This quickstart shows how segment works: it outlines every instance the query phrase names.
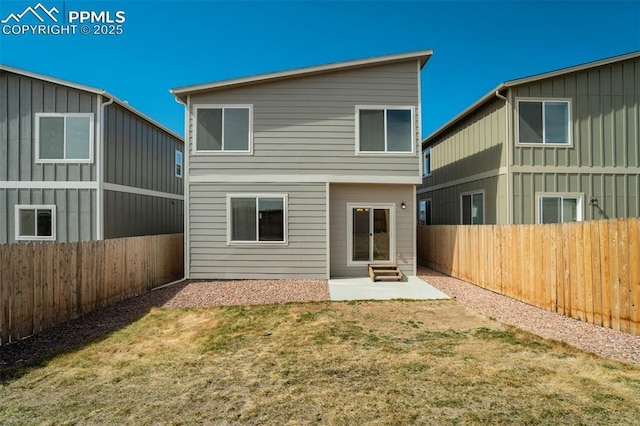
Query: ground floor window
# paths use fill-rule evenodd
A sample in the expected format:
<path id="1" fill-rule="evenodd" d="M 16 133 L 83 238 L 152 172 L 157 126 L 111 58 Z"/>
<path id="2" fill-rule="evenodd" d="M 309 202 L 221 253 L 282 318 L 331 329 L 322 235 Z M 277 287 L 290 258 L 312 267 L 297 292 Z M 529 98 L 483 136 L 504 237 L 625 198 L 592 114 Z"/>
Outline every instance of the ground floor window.
<path id="1" fill-rule="evenodd" d="M 394 220 L 394 210 L 393 205 L 356 205 L 348 204 L 348 213 L 349 232 L 348 241 L 348 263 L 364 262 L 369 263 L 379 262 L 381 263 L 394 261 L 394 242 L 393 238 Z"/>
<path id="2" fill-rule="evenodd" d="M 15 240 L 55 240 L 55 205 L 15 205 Z"/>
<path id="3" fill-rule="evenodd" d="M 581 221 L 583 220 L 582 213 L 582 196 L 574 195 L 540 195 L 538 198 L 538 223 L 544 224 L 553 223 L 559 223 Z"/>
<path id="4" fill-rule="evenodd" d="M 235 194 L 227 196 L 228 220 L 228 243 L 286 243 L 286 218 L 287 196 L 280 194 L 266 194 L 254 195 Z"/>
<path id="5" fill-rule="evenodd" d="M 419 203 L 419 224 L 424 225 L 431 225 L 432 222 L 431 217 L 431 198 L 426 200 L 421 200 Z"/>
<path id="6" fill-rule="evenodd" d="M 461 194 L 461 223 L 464 225 L 484 224 L 484 192 L 475 192 L 473 193 L 465 193 Z"/>

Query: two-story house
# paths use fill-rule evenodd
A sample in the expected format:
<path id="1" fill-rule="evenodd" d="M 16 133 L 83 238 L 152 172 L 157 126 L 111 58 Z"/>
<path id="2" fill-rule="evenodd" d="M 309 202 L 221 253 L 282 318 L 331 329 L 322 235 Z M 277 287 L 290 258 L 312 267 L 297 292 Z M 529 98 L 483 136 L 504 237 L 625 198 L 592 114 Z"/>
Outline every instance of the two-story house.
<path id="1" fill-rule="evenodd" d="M 185 194 L 185 277 L 192 279 L 289 278 L 304 277 L 317 278 L 367 276 L 367 264 L 396 263 L 405 275 L 416 275 L 416 228 L 415 189 L 421 183 L 420 124 L 420 72 L 433 52 L 420 51 L 311 67 L 172 89 L 172 93 L 186 107 Z"/>
<path id="2" fill-rule="evenodd" d="M 426 138 L 423 143 L 424 179 L 417 193 L 420 222 L 428 224 L 518 224 L 549 223 L 640 216 L 640 51 L 619 56 L 502 83 Z"/>
<path id="3" fill-rule="evenodd" d="M 103 90 L 0 64 L 0 244 L 36 241 L 70 242 L 142 235 L 183 232 L 183 168 L 182 159 L 184 144 L 181 137 L 116 97 Z"/>

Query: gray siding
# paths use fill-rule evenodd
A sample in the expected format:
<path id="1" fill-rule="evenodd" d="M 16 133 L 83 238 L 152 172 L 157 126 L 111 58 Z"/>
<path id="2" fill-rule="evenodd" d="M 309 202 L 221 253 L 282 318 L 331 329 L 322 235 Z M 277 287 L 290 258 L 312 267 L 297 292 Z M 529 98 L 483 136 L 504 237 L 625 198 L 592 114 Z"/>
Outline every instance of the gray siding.
<path id="1" fill-rule="evenodd" d="M 184 205 L 182 200 L 174 200 L 166 198 L 112 191 L 105 191 L 104 238 L 113 238 L 174 233 L 182 233 L 184 229 Z"/>
<path id="2" fill-rule="evenodd" d="M 330 184 L 330 211 L 331 277 L 359 277 L 368 276 L 366 265 L 360 266 L 351 266 L 347 264 L 348 255 L 347 250 L 348 228 L 347 203 L 395 203 L 396 223 L 395 233 L 396 237 L 396 262 L 401 270 L 406 275 L 414 275 L 414 263 L 415 247 L 414 240 L 415 224 L 414 220 L 415 208 L 415 185 L 378 185 L 356 184 Z M 403 210 L 400 206 L 403 201 L 408 206 Z"/>
<path id="3" fill-rule="evenodd" d="M 448 187 L 434 191 L 418 194 L 418 200 L 432 199 L 432 225 L 455 224 L 461 224 L 461 202 L 460 197 L 462 193 L 484 191 L 484 224 L 507 224 L 507 205 L 506 190 L 507 174 L 496 176 L 478 180 Z"/>
<path id="4" fill-rule="evenodd" d="M 11 181 L 96 181 L 95 152 L 97 133 L 94 134 L 94 164 L 35 164 L 35 112 L 76 113 L 93 113 L 95 124 L 97 100 L 95 95 L 67 87 L 11 73 L 0 71 L 0 180 Z M 97 131 L 96 125 L 93 131 Z"/>
<path id="5" fill-rule="evenodd" d="M 175 194 L 183 194 L 183 179 L 175 177 L 175 150 L 183 152 L 184 148 L 182 141 L 119 105 L 111 104 L 105 110 L 104 124 L 105 162 L 104 181 L 109 183 Z"/>
<path id="6" fill-rule="evenodd" d="M 190 248 L 188 277 L 192 279 L 273 279 L 306 277 L 313 278 L 326 278 L 326 187 L 325 183 L 313 184 L 223 183 L 219 184 L 208 183 L 206 184 L 192 184 L 190 188 L 190 217 L 188 233 Z M 227 245 L 227 220 L 226 195 L 232 193 L 276 193 L 288 195 L 288 245 Z"/>
<path id="7" fill-rule="evenodd" d="M 91 240 L 96 238 L 96 201 L 95 190 L 81 189 L 0 189 L 0 214 L 5 217 L 0 223 L 0 243 L 15 243 L 15 204 L 43 204 L 56 206 L 56 242 L 70 242 Z"/>
<path id="8" fill-rule="evenodd" d="M 419 103 L 417 61 L 401 63 L 349 70 L 266 83 L 200 94 L 191 97 L 191 104 L 253 104 L 253 130 L 254 150 L 253 155 L 211 155 L 199 153 L 190 155 L 190 175 L 225 174 L 246 174 L 248 168 L 257 174 L 305 174 L 350 176 L 367 175 L 382 173 L 392 176 L 419 178 L 419 134 L 416 126 L 416 154 L 412 156 L 402 155 L 391 155 L 355 156 L 355 105 L 391 105 L 416 107 L 416 124 L 420 119 L 417 107 Z M 193 109 L 188 127 L 189 132 L 193 129 Z"/>

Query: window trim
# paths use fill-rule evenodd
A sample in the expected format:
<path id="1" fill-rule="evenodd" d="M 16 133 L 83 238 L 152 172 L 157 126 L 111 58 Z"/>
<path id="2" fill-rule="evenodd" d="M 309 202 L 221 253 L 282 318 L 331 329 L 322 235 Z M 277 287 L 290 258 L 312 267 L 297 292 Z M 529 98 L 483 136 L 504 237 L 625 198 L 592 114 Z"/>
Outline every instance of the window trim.
<path id="1" fill-rule="evenodd" d="M 397 244 L 396 237 L 396 213 L 395 211 L 396 203 L 356 202 L 347 202 L 347 251 L 346 255 L 347 259 L 347 266 L 359 266 L 371 264 L 381 264 L 396 263 L 396 248 Z M 389 260 L 379 260 L 353 261 L 353 208 L 386 209 L 390 210 L 389 226 L 390 230 L 389 236 L 390 246 Z"/>
<path id="2" fill-rule="evenodd" d="M 174 160 L 174 171 L 175 177 L 182 179 L 184 174 L 184 155 L 182 151 L 176 150 L 175 149 Z M 178 163 L 176 159 L 177 154 L 180 154 L 180 173 L 178 173 Z"/>
<path id="3" fill-rule="evenodd" d="M 485 213 L 486 207 L 486 201 L 485 203 L 486 197 L 484 188 L 479 190 L 469 191 L 463 192 L 459 194 L 460 204 L 460 225 L 464 225 L 463 200 L 463 196 L 470 195 L 473 200 L 473 195 L 482 194 L 483 206 L 482 214 L 483 216 L 483 224 L 468 224 L 471 225 L 482 225 L 486 224 L 486 217 Z"/>
<path id="4" fill-rule="evenodd" d="M 56 205 L 30 204 L 16 204 L 14 207 L 14 236 L 16 241 L 56 241 L 56 229 L 57 225 L 56 214 Z M 20 236 L 20 210 L 36 210 L 36 231 L 37 229 L 37 210 L 51 210 L 52 214 L 52 236 Z"/>
<path id="5" fill-rule="evenodd" d="M 423 199 L 419 199 L 418 202 L 418 224 L 426 226 L 431 226 L 429 225 L 433 224 L 432 217 L 432 209 L 433 207 L 432 198 L 427 198 Z M 425 223 L 422 223 L 420 219 L 421 208 L 421 204 L 424 202 L 425 204 Z M 426 223 L 426 205 L 428 204 L 432 206 L 429 210 L 429 224 Z"/>
<path id="6" fill-rule="evenodd" d="M 253 126 L 253 104 L 213 104 L 203 103 L 201 104 L 193 104 L 192 129 L 192 135 L 193 133 L 191 153 L 195 155 L 203 154 L 208 155 L 212 154 L 219 155 L 253 155 L 253 141 L 254 137 Z M 220 109 L 224 110 L 225 108 L 234 109 L 239 109 L 243 108 L 249 110 L 248 135 L 248 150 L 224 150 L 224 112 L 223 110 L 222 127 L 222 132 L 223 138 L 221 150 L 197 150 L 197 117 L 199 109 Z"/>
<path id="7" fill-rule="evenodd" d="M 35 114 L 35 164 L 47 164 L 58 163 L 89 164 L 93 163 L 94 153 L 95 128 L 94 127 L 94 113 L 57 113 L 39 112 Z M 66 148 L 67 142 L 66 134 L 67 130 L 66 121 L 67 118 L 82 117 L 88 117 L 90 121 L 89 126 L 89 158 L 83 159 L 40 159 L 40 119 L 44 117 L 60 117 L 64 119 L 63 150 L 63 154 L 66 155 Z"/>
<path id="8" fill-rule="evenodd" d="M 527 147 L 543 147 L 566 148 L 573 148 L 573 135 L 572 98 L 558 98 L 536 97 L 516 97 L 516 112 L 515 119 L 516 133 L 515 138 L 516 146 Z M 549 143 L 545 142 L 545 112 L 544 103 L 547 102 L 563 102 L 567 104 L 568 108 L 568 143 L 564 144 L 560 143 Z M 520 142 L 520 102 L 541 102 L 543 105 L 542 109 L 543 135 L 542 143 Z"/>
<path id="9" fill-rule="evenodd" d="M 432 172 L 431 161 L 431 148 L 426 148 L 423 152 L 422 156 L 423 168 L 423 177 L 427 177 L 431 176 Z M 429 169 L 428 174 L 424 167 L 427 154 L 428 153 L 429 155 Z"/>
<path id="10" fill-rule="evenodd" d="M 382 155 L 389 156 L 412 156 L 416 155 L 416 129 L 415 106 L 401 105 L 356 105 L 354 118 L 355 124 L 355 152 L 356 156 L 378 156 Z M 360 150 L 360 121 L 359 116 L 360 110 L 384 110 L 385 146 L 385 151 L 364 151 Z M 411 143 L 411 151 L 404 152 L 394 151 L 387 151 L 387 110 L 407 110 L 411 112 L 411 134 L 413 135 Z"/>
<path id="11" fill-rule="evenodd" d="M 284 193 L 228 193 L 226 196 L 226 217 L 227 239 L 227 246 L 257 246 L 262 245 L 271 246 L 275 245 L 284 246 L 288 246 L 288 194 Z M 283 198 L 283 218 L 284 236 L 283 241 L 259 241 L 259 227 L 258 202 L 259 198 Z M 231 239 L 232 231 L 231 216 L 231 200 L 235 198 L 251 198 L 256 199 L 256 241 L 236 241 Z"/>
<path id="12" fill-rule="evenodd" d="M 577 192 L 535 192 L 536 200 L 535 210 L 536 218 L 536 224 L 542 224 L 542 208 L 541 204 L 543 198 L 566 198 L 577 199 L 578 203 L 576 208 L 578 215 L 576 222 L 581 222 L 585 220 L 585 211 L 584 202 L 585 194 Z M 559 222 L 559 224 L 566 223 L 574 223 L 572 222 Z"/>

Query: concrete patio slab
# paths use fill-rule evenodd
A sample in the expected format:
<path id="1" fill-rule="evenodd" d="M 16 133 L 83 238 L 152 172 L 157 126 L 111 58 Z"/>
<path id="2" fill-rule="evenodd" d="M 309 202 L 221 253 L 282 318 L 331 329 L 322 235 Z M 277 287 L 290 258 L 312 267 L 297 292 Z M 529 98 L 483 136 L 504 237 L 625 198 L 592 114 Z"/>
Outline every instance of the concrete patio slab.
<path id="1" fill-rule="evenodd" d="M 423 300 L 442 299 L 450 299 L 450 297 L 431 286 L 421 279 L 414 276 L 408 276 L 406 282 L 372 282 L 370 278 L 359 278 L 329 279 L 329 283 L 330 300 L 335 301 L 368 300 L 380 300 L 403 299 Z"/>

